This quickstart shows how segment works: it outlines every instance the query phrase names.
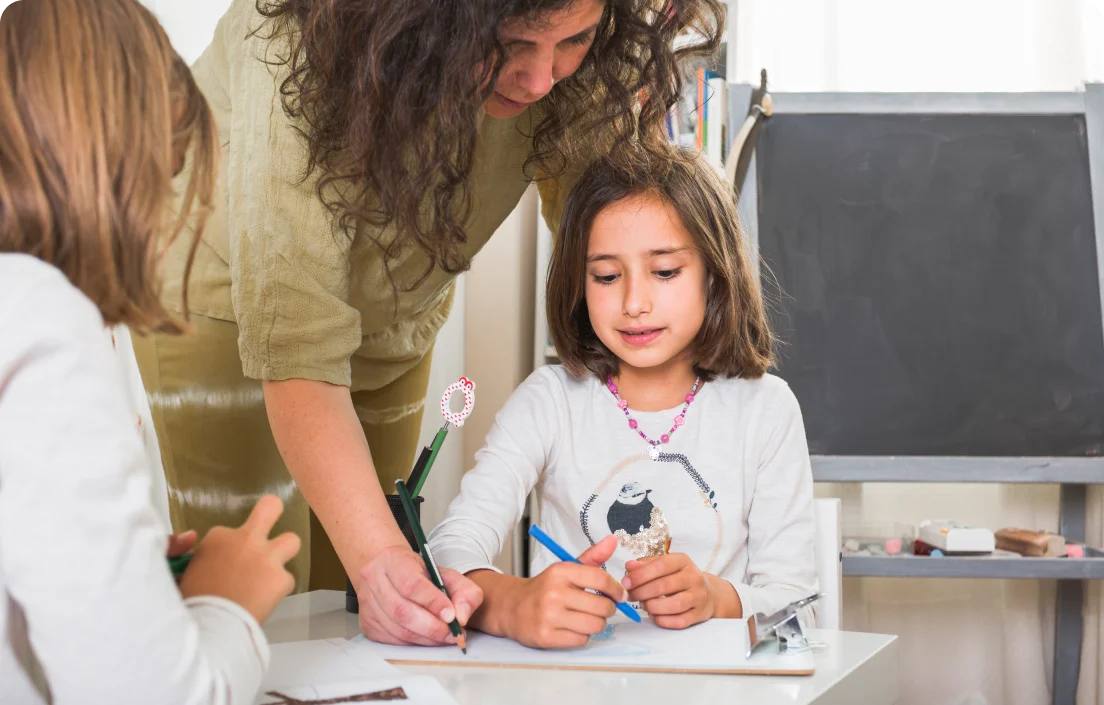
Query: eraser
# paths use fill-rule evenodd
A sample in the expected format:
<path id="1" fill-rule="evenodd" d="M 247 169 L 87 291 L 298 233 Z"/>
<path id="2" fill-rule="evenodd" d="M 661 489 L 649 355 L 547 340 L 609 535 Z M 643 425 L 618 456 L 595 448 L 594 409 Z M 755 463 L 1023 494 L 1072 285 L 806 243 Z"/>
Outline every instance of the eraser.
<path id="1" fill-rule="evenodd" d="M 888 555 L 897 555 L 901 553 L 902 547 L 902 542 L 900 538 L 887 539 L 885 543 L 885 550 Z"/>
<path id="2" fill-rule="evenodd" d="M 1062 536 L 1042 531 L 1038 531 L 1015 528 L 1004 528 L 995 533 L 996 547 L 1025 556 L 1034 557 L 1061 557 L 1067 555 L 1065 540 Z"/>
<path id="3" fill-rule="evenodd" d="M 991 553 L 995 547 L 995 541 L 994 532 L 988 528 L 972 527 L 953 521 L 938 520 L 922 522 L 919 527 L 919 538 L 934 548 L 942 550 L 945 554 L 964 553 Z"/>
<path id="4" fill-rule="evenodd" d="M 1084 558 L 1084 547 L 1079 544 L 1067 544 L 1066 547 L 1067 557 L 1074 558 Z"/>

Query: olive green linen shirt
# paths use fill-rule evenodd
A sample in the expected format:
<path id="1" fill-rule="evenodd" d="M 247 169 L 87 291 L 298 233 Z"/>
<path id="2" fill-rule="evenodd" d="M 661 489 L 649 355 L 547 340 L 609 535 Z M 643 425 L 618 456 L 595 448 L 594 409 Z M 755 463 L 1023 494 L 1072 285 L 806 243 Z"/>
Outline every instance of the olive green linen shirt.
<path id="1" fill-rule="evenodd" d="M 242 368 L 247 377 L 266 380 L 307 379 L 348 386 L 354 391 L 382 388 L 412 368 L 430 349 L 452 306 L 454 277 L 437 268 L 414 290 L 407 290 L 424 273 L 428 260 L 423 251 L 411 246 L 390 264 L 397 295 L 366 225 L 351 237 L 334 226 L 334 217 L 317 195 L 317 172 L 303 179 L 308 147 L 283 107 L 280 86 L 288 69 L 262 60 L 283 54 L 287 39 L 252 33 L 264 21 L 253 0 L 235 0 L 218 25 L 213 41 L 191 69 L 215 116 L 223 155 L 215 207 L 202 237 L 191 277 L 188 308 L 193 313 L 238 323 Z M 515 119 L 496 119 L 483 114 L 470 186 L 473 206 L 466 224 L 466 255 L 476 254 L 516 206 L 530 183 L 522 168 L 531 152 L 532 108 Z M 563 198 L 578 172 L 570 171 L 558 178 L 539 181 L 545 219 L 556 233 Z M 165 301 L 179 309 L 181 277 L 189 238 L 181 237 L 166 254 Z M 394 232 L 389 227 L 372 233 L 386 243 L 394 238 Z M 188 179 L 190 167 L 179 178 Z"/>

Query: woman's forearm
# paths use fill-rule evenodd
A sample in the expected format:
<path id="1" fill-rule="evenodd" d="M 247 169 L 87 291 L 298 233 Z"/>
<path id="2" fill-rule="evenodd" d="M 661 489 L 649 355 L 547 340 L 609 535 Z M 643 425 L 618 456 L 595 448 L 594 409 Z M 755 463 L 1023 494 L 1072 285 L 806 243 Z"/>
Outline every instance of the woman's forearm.
<path id="1" fill-rule="evenodd" d="M 267 413 L 275 441 L 294 481 L 323 525 L 347 573 L 356 581 L 360 571 L 380 550 L 393 545 L 407 545 L 394 521 L 378 481 L 368 445 L 353 406 L 349 388 L 316 381 L 294 379 L 282 381 L 264 381 L 263 387 Z"/>

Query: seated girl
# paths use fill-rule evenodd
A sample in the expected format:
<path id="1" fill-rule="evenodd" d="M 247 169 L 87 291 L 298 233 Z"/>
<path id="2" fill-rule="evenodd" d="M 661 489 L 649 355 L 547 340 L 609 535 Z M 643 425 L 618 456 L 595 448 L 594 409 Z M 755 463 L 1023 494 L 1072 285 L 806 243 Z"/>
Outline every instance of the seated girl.
<path id="1" fill-rule="evenodd" d="M 465 573 L 484 590 L 484 602 L 470 622 L 477 629 L 541 648 L 577 646 L 603 630 L 615 607 L 608 597 L 636 602 L 660 628 L 681 629 L 709 619 L 769 613 L 816 591 L 812 476 L 799 404 L 785 381 L 765 373 L 772 364 L 772 340 L 759 287 L 739 224 L 732 192 L 706 164 L 683 155 L 668 162 L 621 166 L 603 161 L 592 167 L 570 195 L 549 268 L 547 303 L 549 326 L 563 365 L 540 367 L 516 390 L 501 411 L 444 521 L 430 534 L 431 549 L 440 564 Z M 539 546 L 531 562 L 532 579 L 503 575 L 492 566 L 520 516 L 531 489 L 539 489 L 541 527 L 584 564 L 561 563 Z"/>

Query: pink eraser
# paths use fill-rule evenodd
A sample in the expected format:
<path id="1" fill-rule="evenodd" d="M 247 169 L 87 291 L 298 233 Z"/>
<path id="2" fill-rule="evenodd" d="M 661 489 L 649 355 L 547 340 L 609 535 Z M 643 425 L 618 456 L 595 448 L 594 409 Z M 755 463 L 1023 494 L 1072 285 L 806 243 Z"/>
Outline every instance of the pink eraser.
<path id="1" fill-rule="evenodd" d="M 900 555 L 902 548 L 902 540 L 899 538 L 892 538 L 885 541 L 885 550 L 888 555 Z"/>
<path id="2" fill-rule="evenodd" d="M 1067 552 L 1067 557 L 1074 558 L 1084 558 L 1084 547 L 1079 544 L 1067 544 L 1066 548 Z"/>

